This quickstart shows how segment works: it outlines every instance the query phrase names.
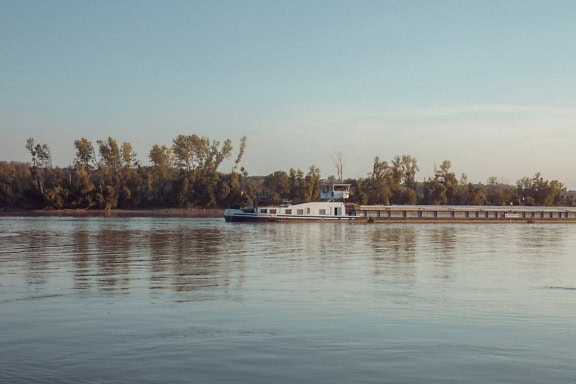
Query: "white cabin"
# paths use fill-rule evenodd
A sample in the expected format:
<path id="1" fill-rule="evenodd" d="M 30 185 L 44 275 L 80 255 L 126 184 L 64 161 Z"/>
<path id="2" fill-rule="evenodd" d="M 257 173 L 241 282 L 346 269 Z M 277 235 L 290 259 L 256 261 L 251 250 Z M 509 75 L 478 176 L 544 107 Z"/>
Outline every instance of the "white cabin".
<path id="1" fill-rule="evenodd" d="M 345 216 L 346 213 L 344 204 L 340 202 L 312 202 L 308 203 L 305 203 L 293 205 L 287 205 L 271 207 L 258 207 L 256 212 L 260 215 L 304 217 L 322 217 L 329 216 L 340 217 Z"/>
<path id="2" fill-rule="evenodd" d="M 345 200 L 349 198 L 350 194 L 350 190 L 351 184 L 320 184 L 320 198 L 323 200 Z"/>

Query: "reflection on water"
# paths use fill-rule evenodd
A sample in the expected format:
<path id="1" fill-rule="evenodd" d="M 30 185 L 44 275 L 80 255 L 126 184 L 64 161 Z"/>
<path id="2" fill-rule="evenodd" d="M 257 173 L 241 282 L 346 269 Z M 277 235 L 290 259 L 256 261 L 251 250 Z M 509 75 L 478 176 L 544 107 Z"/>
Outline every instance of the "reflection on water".
<path id="1" fill-rule="evenodd" d="M 242 254 L 227 252 L 229 238 L 225 239 L 221 228 L 213 226 L 198 227 L 183 225 L 170 226 L 166 228 L 139 228 L 131 225 L 109 222 L 102 219 L 93 218 L 90 226 L 81 219 L 70 220 L 53 220 L 50 227 L 44 228 L 33 225 L 8 237 L 0 237 L 0 244 L 3 250 L 0 256 L 0 263 L 17 265 L 22 259 L 25 282 L 31 285 L 47 284 L 50 278 L 61 279 L 70 271 L 75 289 L 80 291 L 94 289 L 129 292 L 131 288 L 146 284 L 153 290 L 168 289 L 178 291 L 189 291 L 205 287 L 227 285 L 232 274 L 242 270 Z M 243 233 L 237 233 L 233 241 L 235 249 L 242 249 Z"/>
<path id="2" fill-rule="evenodd" d="M 46 283 L 46 275 L 45 266 L 47 263 L 49 251 L 54 248 L 54 243 L 53 245 L 51 239 L 46 233 L 38 232 L 24 233 L 27 244 L 23 247 L 29 251 L 24 253 L 25 260 L 27 268 L 26 269 L 26 279 L 29 284 L 42 284 Z"/>
<path id="3" fill-rule="evenodd" d="M 397 227 L 375 226 L 370 239 L 370 243 L 374 251 L 372 256 L 374 263 L 374 275 L 388 275 L 392 274 L 407 281 L 415 281 L 416 243 L 416 227 Z"/>
<path id="4" fill-rule="evenodd" d="M 5 218 L 3 227 L 5 231 L 0 238 L 0 262 L 6 266 L 13 264 L 13 273 L 23 272 L 23 277 L 28 285 L 47 285 L 50 279 L 72 279 L 74 289 L 81 291 L 94 289 L 129 293 L 131 289 L 146 287 L 152 291 L 165 290 L 184 292 L 219 286 L 241 286 L 245 278 L 246 259 L 253 255 L 262 255 L 264 261 L 268 259 L 272 262 L 262 268 L 271 268 L 270 273 L 293 273 L 305 271 L 316 273 L 335 271 L 341 274 L 363 265 L 362 259 L 371 262 L 369 274 L 414 283 L 418 278 L 417 265 L 430 263 L 433 279 L 452 280 L 456 263 L 474 262 L 465 258 L 468 253 L 523 252 L 528 256 L 521 263 L 539 263 L 548 261 L 544 256 L 563 251 L 565 231 L 558 230 L 556 225 L 521 226 L 393 225 L 375 225 L 371 226 L 327 224 L 277 225 L 244 225 L 228 226 L 213 220 L 210 224 L 194 225 L 183 220 L 109 219 L 96 218 L 82 219 L 44 218 L 30 219 L 17 219 L 12 226 Z"/>
<path id="5" fill-rule="evenodd" d="M 72 234 L 73 242 L 72 240 L 73 250 L 73 263 L 75 267 L 73 272 L 74 278 L 75 289 L 81 290 L 85 290 L 90 288 L 89 270 L 90 256 L 89 233 L 88 231 L 80 228 Z"/>
<path id="6" fill-rule="evenodd" d="M 543 250 L 546 251 L 555 251 L 558 245 L 562 243 L 563 239 L 563 231 L 559 231 L 555 226 L 532 226 L 527 230 L 522 232 L 521 235 L 518 239 L 518 247 L 524 248 L 530 251 L 534 251 L 539 252 Z"/>
<path id="7" fill-rule="evenodd" d="M 406 224 L 378 225 L 315 223 L 305 224 L 233 224 L 214 219 L 124 218 L 3 218 L 0 226 L 0 382 L 15 384 L 34 382 L 76 383 L 80 382 L 151 383 L 161 382 L 340 383 L 427 383 L 464 382 L 476 384 L 498 382 L 530 384 L 575 382 L 573 345 L 576 310 L 576 234 L 574 225 Z"/>

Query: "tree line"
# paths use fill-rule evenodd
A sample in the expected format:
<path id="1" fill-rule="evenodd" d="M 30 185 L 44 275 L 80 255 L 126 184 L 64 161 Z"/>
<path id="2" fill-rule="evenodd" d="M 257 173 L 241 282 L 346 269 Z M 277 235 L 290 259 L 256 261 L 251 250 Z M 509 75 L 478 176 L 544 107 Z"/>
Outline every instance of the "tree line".
<path id="1" fill-rule="evenodd" d="M 113 138 L 97 141 L 95 145 L 85 138 L 74 140 L 76 154 L 73 165 L 63 168 L 53 166 L 50 149 L 46 144 L 37 144 L 33 138 L 27 139 L 26 148 L 31 156 L 31 163 L 0 162 L 0 207 L 32 209 L 133 209 L 159 207 L 212 207 L 243 203 L 243 180 L 247 175 L 244 169 L 237 168 L 244 154 L 246 143 L 245 136 L 241 139 L 232 170 L 229 174 L 218 171 L 223 161 L 232 157 L 234 148 L 230 139 L 221 142 L 196 135 L 180 135 L 174 138 L 170 147 L 154 145 L 148 155 L 151 165 L 142 166 L 130 142 L 120 143 Z"/>
<path id="2" fill-rule="evenodd" d="M 353 195 L 349 202 L 360 204 L 487 205 L 515 205 L 570 206 L 575 204 L 574 194 L 566 191 L 566 187 L 557 180 L 545 180 L 540 173 L 518 180 L 516 185 L 503 184 L 492 178 L 485 184 L 469 182 L 466 175 L 457 176 L 451 169 L 451 161 L 445 161 L 435 168 L 434 174 L 421 181 L 415 180 L 419 169 L 417 160 L 409 155 L 397 155 L 389 162 L 375 157 L 372 169 L 364 178 L 342 180 L 344 161 L 341 153 L 333 159 L 337 174 L 322 180 L 320 169 L 312 165 L 305 171 L 300 169 L 278 170 L 266 176 L 249 176 L 247 170 L 240 166 L 247 144 L 246 137 L 241 138 L 235 155 L 232 141 L 228 138 L 222 142 L 193 134 L 176 136 L 170 146 L 154 145 L 148 154 L 149 165 L 142 165 L 130 142 L 120 143 L 113 138 L 97 141 L 95 145 L 84 137 L 74 141 L 75 157 L 72 165 L 64 168 L 53 166 L 50 148 L 45 144 L 36 143 L 32 137 L 26 140 L 25 147 L 31 157 L 30 163 L 0 161 L 0 208 L 45 209 L 139 209 L 146 208 L 199 207 L 203 208 L 253 205 L 256 199 L 290 200 L 294 202 L 304 202 L 318 200 L 321 182 L 344 182 L 352 185 Z M 233 158 L 233 166 L 229 172 L 219 171 L 223 162 Z"/>

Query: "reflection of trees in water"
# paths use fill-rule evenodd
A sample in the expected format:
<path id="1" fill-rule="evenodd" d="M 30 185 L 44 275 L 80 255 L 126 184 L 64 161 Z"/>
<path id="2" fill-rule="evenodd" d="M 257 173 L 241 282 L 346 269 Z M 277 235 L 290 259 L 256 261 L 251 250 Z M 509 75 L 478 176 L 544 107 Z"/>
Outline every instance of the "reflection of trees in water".
<path id="1" fill-rule="evenodd" d="M 291 273 L 307 273 L 320 271 L 324 273 L 331 268 L 342 268 L 343 264 L 351 262 L 350 254 L 354 239 L 350 231 L 350 226 L 343 223 L 283 223 L 266 225 L 260 227 L 255 241 L 250 244 L 250 248 L 257 254 L 263 254 L 269 262 L 264 266 L 270 268 L 273 274 Z"/>
<path id="2" fill-rule="evenodd" d="M 441 274 L 436 276 L 443 279 L 451 277 L 446 269 L 452 266 L 455 258 L 456 236 L 456 229 L 452 226 L 416 226 L 384 226 L 374 229 L 371 236 L 371 245 L 373 249 L 374 273 L 378 275 L 387 275 L 408 280 L 416 280 L 416 271 L 417 257 L 424 257 L 432 254 L 435 266 L 442 268 Z"/>
<path id="3" fill-rule="evenodd" d="M 172 236 L 169 231 L 161 230 L 163 231 L 152 231 L 149 236 L 150 258 L 151 265 L 150 266 L 150 286 L 152 289 L 164 287 L 166 281 L 169 277 L 167 272 L 168 272 L 171 264 L 170 259 L 171 252 L 170 248 L 170 244 Z"/>
<path id="4" fill-rule="evenodd" d="M 371 236 L 370 243 L 373 249 L 374 273 L 377 275 L 388 275 L 413 281 L 415 273 L 416 249 L 416 232 L 415 227 L 411 226 L 383 226 L 375 228 Z"/>
<path id="5" fill-rule="evenodd" d="M 104 229 L 98 232 L 96 244 L 97 250 L 98 282 L 102 288 L 115 290 L 118 289 L 128 289 L 130 282 L 131 258 L 131 248 L 132 232 L 127 228 L 121 230 L 109 229 Z"/>
<path id="6" fill-rule="evenodd" d="M 227 249 L 230 240 L 225 239 L 223 231 L 217 228 L 208 228 L 180 227 L 172 229 L 148 230 L 134 230 L 128 226 L 120 228 L 105 228 L 99 231 L 93 232 L 81 228 L 71 234 L 73 246 L 74 278 L 75 288 L 79 290 L 91 289 L 91 280 L 100 287 L 107 290 L 128 290 L 135 281 L 148 280 L 150 289 L 168 289 L 178 291 L 190 291 L 212 286 L 229 285 L 231 271 L 243 268 L 242 260 L 237 258 L 238 252 L 229 259 Z M 235 250 L 242 246 L 244 239 L 236 237 L 233 242 Z"/>
<path id="7" fill-rule="evenodd" d="M 440 251 L 440 253 L 449 253 L 453 251 L 456 245 L 456 231 L 455 227 L 451 226 L 446 226 L 442 225 L 437 227 L 428 227 L 426 231 L 428 240 L 428 244 L 436 251 Z"/>
<path id="8" fill-rule="evenodd" d="M 536 225 L 532 225 L 523 227 L 518 238 L 518 246 L 527 250 L 541 254 L 546 253 L 553 250 L 557 251 L 559 250 L 559 246 L 564 240 L 563 236 L 564 231 L 559 230 L 556 225 L 551 225 L 547 224 L 542 226 Z"/>
<path id="9" fill-rule="evenodd" d="M 216 273 L 220 264 L 218 245 L 224 240 L 221 231 L 212 228 L 192 229 L 183 229 L 174 234 L 172 241 L 174 246 L 173 259 L 171 265 L 172 270 L 171 275 L 173 279 L 173 288 L 178 291 L 189 291 L 211 286 L 217 286 L 221 284 Z"/>
<path id="10" fill-rule="evenodd" d="M 250 251 L 245 248 L 247 235 L 246 227 L 207 226 L 193 222 L 175 226 L 170 220 L 166 225 L 154 222 L 149 228 L 147 222 L 138 220 L 85 218 L 65 220 L 61 223 L 47 218 L 47 226 L 55 230 L 46 229 L 40 220 L 23 224 L 24 230 L 14 229 L 0 238 L 0 245 L 6 244 L 5 251 L 0 257 L 0 263 L 12 268 L 18 268 L 27 284 L 46 285 L 52 278 L 58 285 L 70 278 L 75 290 L 82 291 L 93 289 L 128 291 L 136 286 L 147 286 L 151 289 L 165 289 L 179 291 L 189 291 L 214 286 L 225 286 L 243 283 L 244 256 Z"/>
<path id="11" fill-rule="evenodd" d="M 453 226 L 441 226 L 428 228 L 427 233 L 428 240 L 426 244 L 429 246 L 434 255 L 435 266 L 444 268 L 448 268 L 453 265 L 455 258 L 455 250 L 457 243 L 456 228 Z M 444 270 L 442 278 L 449 278 L 450 276 L 446 270 Z"/>
<path id="12" fill-rule="evenodd" d="M 169 288 L 178 291 L 191 291 L 213 286 L 221 286 L 230 284 L 230 273 L 235 268 L 241 268 L 243 263 L 238 263 L 234 260 L 230 261 L 225 246 L 226 242 L 231 240 L 225 239 L 223 231 L 218 228 L 193 228 L 183 227 L 175 231 L 161 231 L 150 235 L 151 269 L 150 285 L 151 289 L 162 289 Z M 233 240 L 236 247 L 241 246 L 242 240 L 238 238 Z"/>
<path id="13" fill-rule="evenodd" d="M 79 290 L 86 290 L 90 288 L 90 233 L 86 230 L 81 229 L 73 233 L 73 261 L 75 266 L 74 273 L 74 280 L 75 288 Z"/>
<path id="14" fill-rule="evenodd" d="M 27 268 L 26 280 L 28 284 L 43 284 L 47 282 L 46 273 L 48 262 L 48 255 L 50 249 L 54 247 L 53 240 L 49 234 L 43 231 L 37 232 L 35 231 L 22 234 L 22 239 L 27 240 L 25 256 L 25 260 Z"/>
<path id="15" fill-rule="evenodd" d="M 572 253 L 576 243 L 570 236 L 566 236 L 566 228 L 559 228 L 559 226 L 554 224 L 544 224 L 542 225 L 533 225 L 519 226 L 510 237 L 515 240 L 510 246 L 514 246 L 514 252 L 523 255 L 518 260 L 521 268 L 529 268 L 536 271 L 542 269 L 550 268 L 550 266 L 555 265 L 562 260 L 564 256 Z M 558 276 L 550 276 L 549 279 L 553 281 L 558 281 Z M 575 224 L 567 224 L 570 226 Z"/>

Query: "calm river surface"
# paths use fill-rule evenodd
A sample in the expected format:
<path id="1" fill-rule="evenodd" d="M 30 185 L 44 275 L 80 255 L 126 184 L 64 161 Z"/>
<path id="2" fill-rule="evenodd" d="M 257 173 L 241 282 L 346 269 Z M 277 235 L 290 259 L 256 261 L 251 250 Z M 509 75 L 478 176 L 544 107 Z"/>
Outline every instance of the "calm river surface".
<path id="1" fill-rule="evenodd" d="M 0 217 L 0 383 L 482 383 L 576 383 L 576 224 L 375 224 L 231 224 L 219 219 L 137 218 Z"/>

